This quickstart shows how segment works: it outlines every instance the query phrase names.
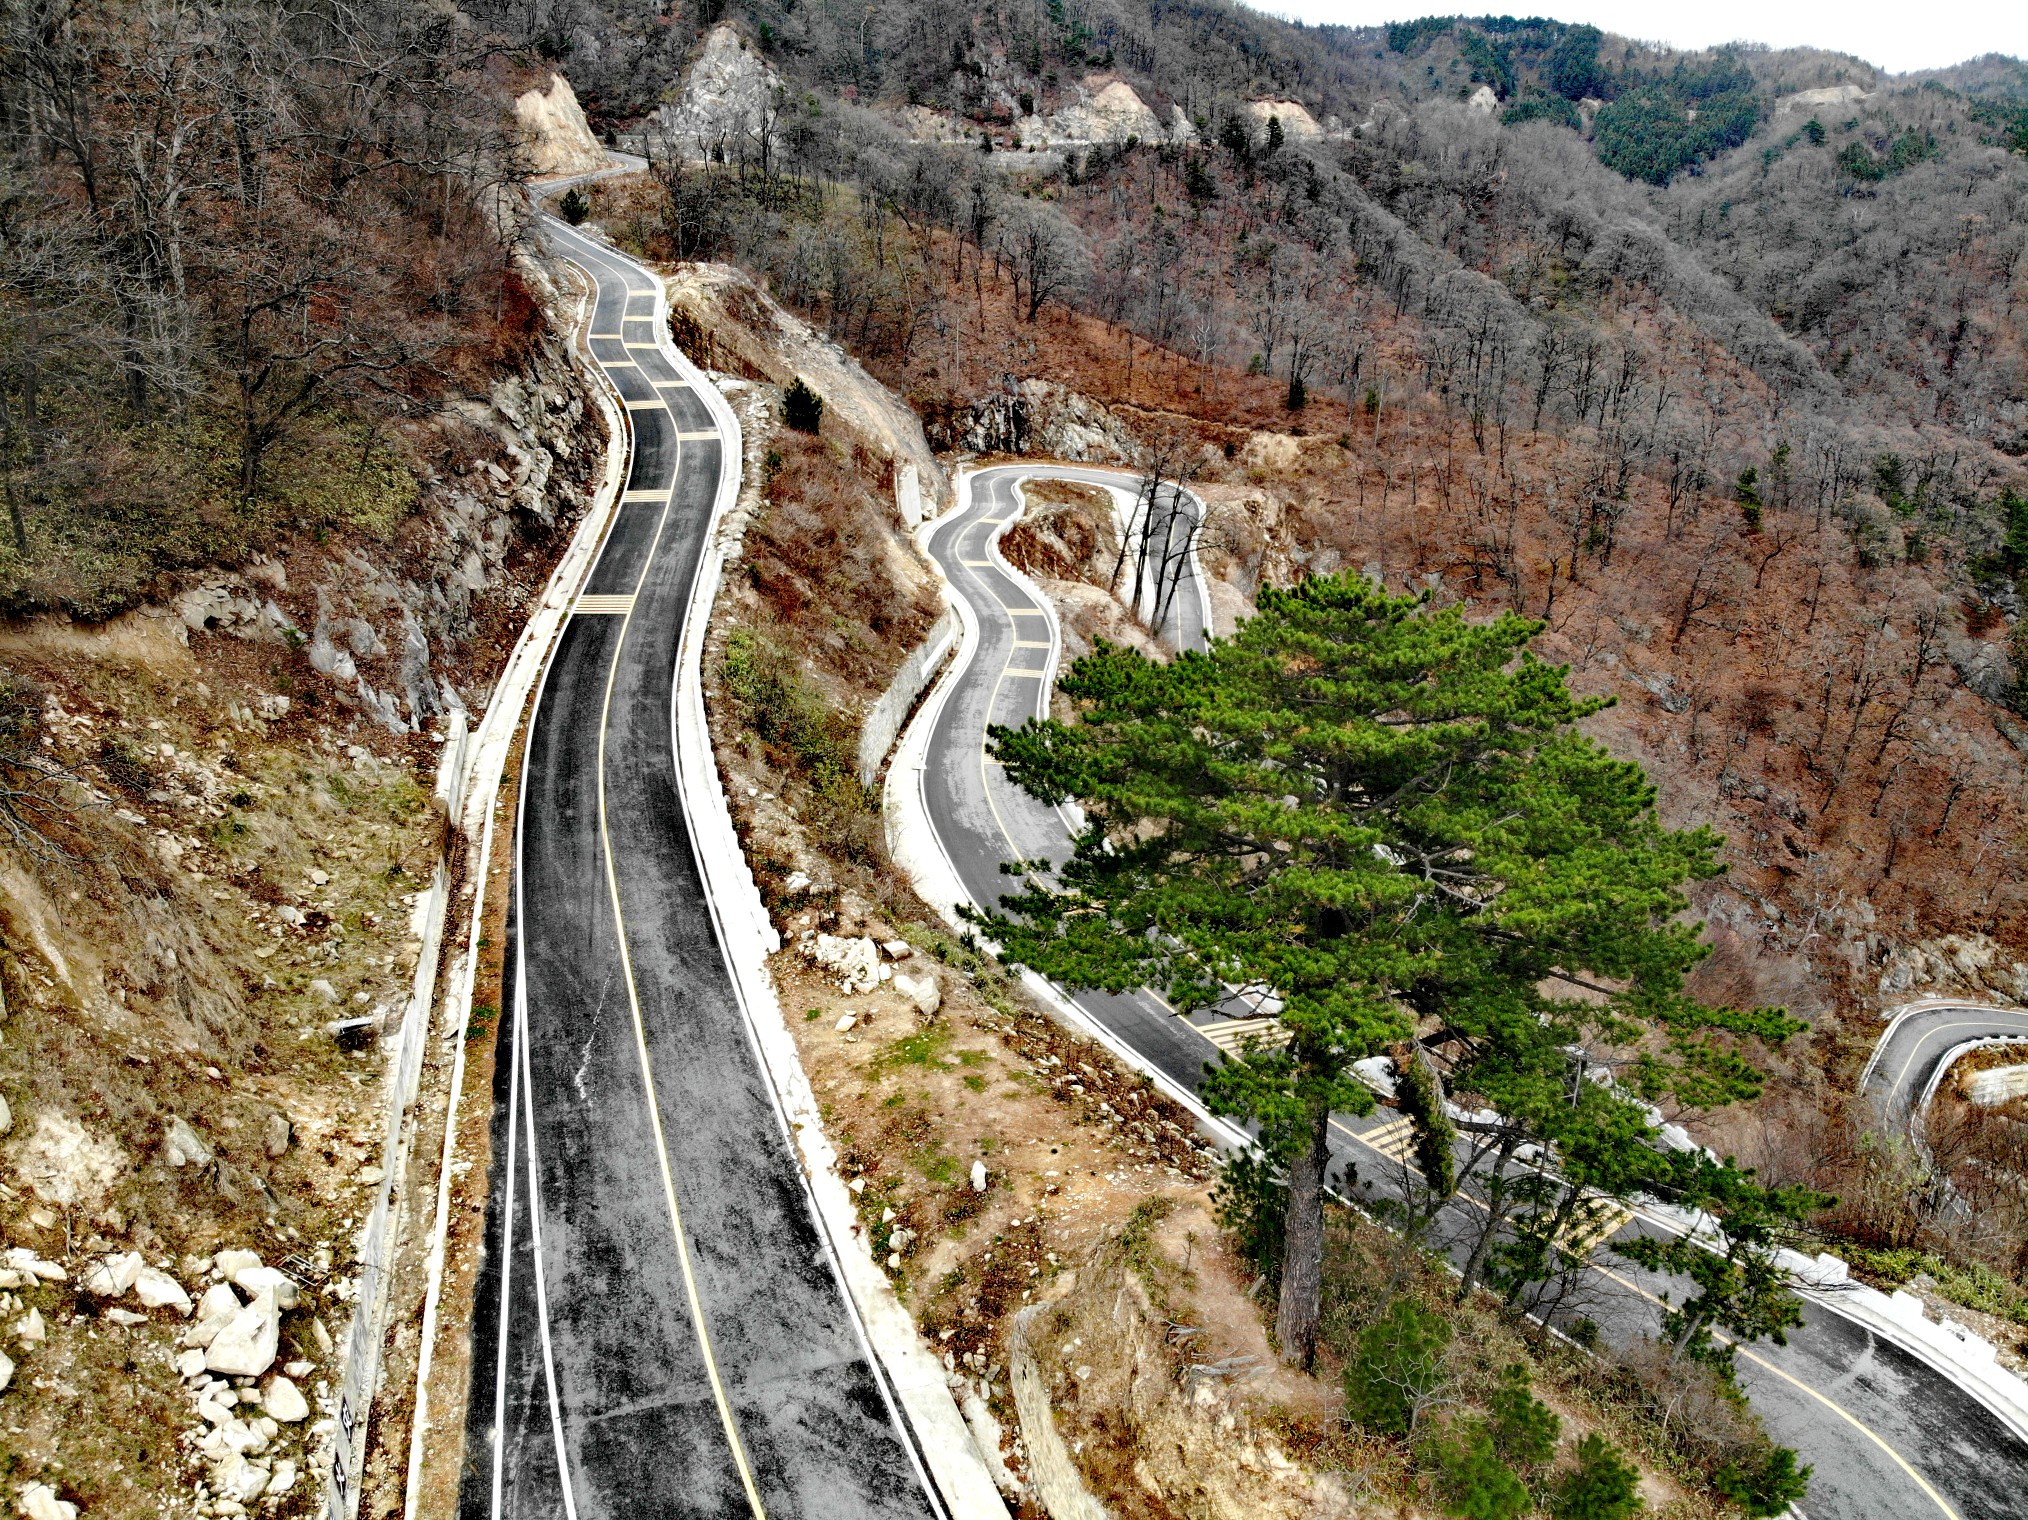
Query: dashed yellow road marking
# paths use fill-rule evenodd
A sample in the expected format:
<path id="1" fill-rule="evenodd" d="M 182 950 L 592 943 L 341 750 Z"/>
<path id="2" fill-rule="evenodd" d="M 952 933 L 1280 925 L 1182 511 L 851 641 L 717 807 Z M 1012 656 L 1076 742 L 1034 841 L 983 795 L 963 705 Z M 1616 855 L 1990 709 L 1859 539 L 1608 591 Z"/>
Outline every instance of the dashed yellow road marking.
<path id="1" fill-rule="evenodd" d="M 1407 1118 L 1398 1118 L 1357 1136 L 1364 1143 L 1381 1154 L 1397 1161 L 1407 1158 L 1413 1148 L 1413 1122 Z"/>
<path id="2" fill-rule="evenodd" d="M 1599 1245 L 1617 1234 L 1632 1217 L 1632 1210 L 1615 1200 L 1597 1196 L 1587 1198 L 1587 1211 L 1575 1218 L 1559 1233 L 1556 1242 L 1560 1249 L 1578 1259 L 1588 1258 Z"/>

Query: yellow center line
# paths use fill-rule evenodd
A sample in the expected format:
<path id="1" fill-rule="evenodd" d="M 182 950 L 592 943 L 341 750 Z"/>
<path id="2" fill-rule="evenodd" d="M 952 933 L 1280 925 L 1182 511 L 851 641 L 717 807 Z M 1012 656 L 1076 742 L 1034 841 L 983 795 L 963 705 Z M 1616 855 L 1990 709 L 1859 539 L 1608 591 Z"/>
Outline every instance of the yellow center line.
<path id="1" fill-rule="evenodd" d="M 1893 1087 L 1898 1089 L 1915 1063 L 1922 1055 L 1934 1037 L 1955 1030 L 1972 1030 L 1985 1029 L 1991 1026 L 1991 1020 L 1955 1022 L 1936 1026 L 1924 1032 L 1917 1041 L 1915 1047 L 1903 1065 Z"/>
<path id="2" fill-rule="evenodd" d="M 1879 1435 L 1850 1412 L 1818 1390 L 1741 1346 L 1734 1346 L 1739 1354 L 1809 1395 L 1845 1421 L 1883 1451 L 1950 1520 L 1962 1520 L 1956 1510 L 1892 1447 Z"/>
<path id="3" fill-rule="evenodd" d="M 632 621 L 631 608 L 623 617 L 620 634 L 609 668 L 600 717 L 597 778 L 599 832 L 610 898 L 616 922 L 618 944 L 664 1195 L 691 1315 L 713 1395 L 752 1514 L 761 1520 L 766 1516 L 715 1359 L 678 1202 L 664 1128 L 659 1109 L 639 995 L 634 976 L 609 829 L 606 778 L 606 758 L 611 703 L 621 656 Z M 651 548 L 636 583 L 634 595 L 638 596 L 656 557 L 672 506 L 665 503 Z"/>

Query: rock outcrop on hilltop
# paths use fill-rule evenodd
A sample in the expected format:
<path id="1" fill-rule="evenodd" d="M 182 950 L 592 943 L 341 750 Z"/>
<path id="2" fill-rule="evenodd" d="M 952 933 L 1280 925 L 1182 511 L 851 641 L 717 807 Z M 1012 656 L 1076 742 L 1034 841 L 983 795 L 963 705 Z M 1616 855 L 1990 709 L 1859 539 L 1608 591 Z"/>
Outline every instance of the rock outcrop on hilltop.
<path id="1" fill-rule="evenodd" d="M 1053 112 L 1022 121 L 1020 128 L 1022 139 L 1048 145 L 1076 145 L 1105 142 L 1122 142 L 1134 137 L 1149 143 L 1165 136 L 1159 119 L 1130 84 L 1118 79 L 1103 81 L 1092 77 L 1076 88 L 1077 99 Z"/>
<path id="2" fill-rule="evenodd" d="M 1855 84 L 1842 84 L 1833 86 L 1800 91 L 1782 97 L 1775 103 L 1774 114 L 1780 115 L 1795 111 L 1850 104 L 1869 99 L 1869 92 Z"/>
<path id="3" fill-rule="evenodd" d="M 607 154 L 591 130 L 570 83 L 561 74 L 551 73 L 547 86 L 531 89 L 514 99 L 514 114 L 521 129 L 532 172 L 538 177 L 594 172 L 607 164 Z"/>
<path id="4" fill-rule="evenodd" d="M 1245 109 L 1252 118 L 1264 128 L 1269 119 L 1278 119 L 1286 136 L 1292 139 L 1318 139 L 1326 135 L 1324 126 L 1301 103 L 1290 100 L 1256 100 L 1247 102 Z"/>
<path id="5" fill-rule="evenodd" d="M 779 75 L 751 49 L 730 24 L 721 24 L 707 33 L 700 52 L 686 73 L 677 100 L 657 110 L 651 131 L 684 156 L 698 159 L 725 158 L 738 142 L 772 138 L 783 83 Z"/>

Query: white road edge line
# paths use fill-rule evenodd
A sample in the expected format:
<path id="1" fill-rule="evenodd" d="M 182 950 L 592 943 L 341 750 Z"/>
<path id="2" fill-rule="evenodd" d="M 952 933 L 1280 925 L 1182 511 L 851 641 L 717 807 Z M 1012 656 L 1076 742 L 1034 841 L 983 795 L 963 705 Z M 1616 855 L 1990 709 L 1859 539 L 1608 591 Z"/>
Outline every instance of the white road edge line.
<path id="1" fill-rule="evenodd" d="M 490 1514 L 498 1520 L 503 1506 L 505 1409 L 509 1342 L 506 1307 L 510 1297 L 515 1187 L 518 1150 L 517 1116 L 521 1099 L 520 1085 L 521 1067 L 517 1062 L 509 1070 L 510 1090 L 507 1129 L 506 1204 L 502 1225 L 499 1335 L 496 1345 L 496 1355 L 492 1477 Z M 517 954 L 514 1040 L 517 1047 L 525 1041 L 525 993 L 524 989 L 525 955 Z M 412 1438 L 412 1464 L 419 1458 L 419 1443 Z M 418 1474 L 412 1465 L 411 1483 Z M 422 1429 L 418 1418 L 415 1429 Z"/>
<path id="2" fill-rule="evenodd" d="M 538 1154 L 528 1039 L 524 1037 L 516 1040 L 517 1076 L 524 1080 L 529 1095 L 522 1108 L 527 1128 L 528 1155 L 527 1160 L 528 1188 L 531 1223 L 531 1247 L 541 1349 L 561 1491 L 566 1520 L 578 1520 L 555 1372 L 552 1338 L 550 1333 L 542 1236 Z M 506 1299 L 503 1293 L 502 1346 L 506 1346 Z"/>

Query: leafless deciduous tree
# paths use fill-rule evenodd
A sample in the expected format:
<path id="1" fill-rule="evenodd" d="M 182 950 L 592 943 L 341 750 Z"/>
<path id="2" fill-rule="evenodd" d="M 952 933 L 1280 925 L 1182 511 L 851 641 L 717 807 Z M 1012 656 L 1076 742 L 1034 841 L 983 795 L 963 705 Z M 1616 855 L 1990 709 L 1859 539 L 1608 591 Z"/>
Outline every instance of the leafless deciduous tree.
<path id="1" fill-rule="evenodd" d="M 1082 235 L 1056 208 L 1024 200 L 1013 201 L 1001 217 L 1000 247 L 1015 281 L 1016 294 L 1028 322 L 1034 323 L 1044 303 L 1064 298 L 1088 277 L 1090 260 Z"/>

